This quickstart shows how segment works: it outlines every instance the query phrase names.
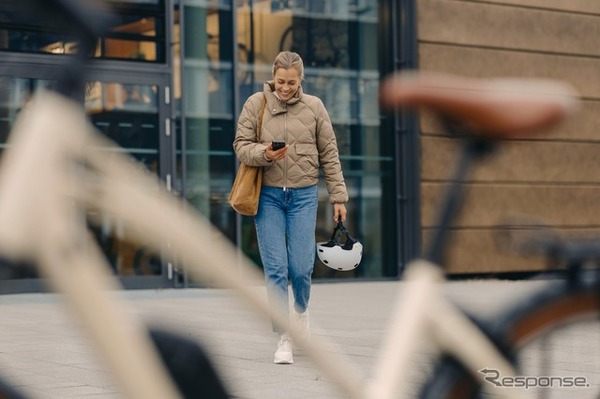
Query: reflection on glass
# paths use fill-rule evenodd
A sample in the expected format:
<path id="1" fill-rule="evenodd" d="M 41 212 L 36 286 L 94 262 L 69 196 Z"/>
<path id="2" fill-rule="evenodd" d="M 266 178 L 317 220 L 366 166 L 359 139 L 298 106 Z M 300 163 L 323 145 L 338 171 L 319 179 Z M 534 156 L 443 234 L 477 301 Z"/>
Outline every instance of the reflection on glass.
<path id="1" fill-rule="evenodd" d="M 173 28 L 176 53 L 174 64 L 181 66 L 182 75 L 175 74 L 174 96 L 181 101 L 184 112 L 177 124 L 177 167 L 184 179 L 179 183 L 184 197 L 195 210 L 209 218 L 214 225 L 231 239 L 235 240 L 235 219 L 226 201 L 234 164 L 231 144 L 233 140 L 235 114 L 233 109 L 234 89 L 233 18 L 230 0 L 183 0 L 173 15 L 177 25 Z M 176 54 L 183 54 L 181 60 Z"/>
<path id="2" fill-rule="evenodd" d="M 156 85 L 127 84 L 109 82 L 93 82 L 88 84 L 87 89 L 85 107 L 94 125 L 108 137 L 120 145 L 123 149 L 145 165 L 149 169 L 155 172 L 159 171 L 159 138 L 158 89 Z"/>
<path id="3" fill-rule="evenodd" d="M 121 7 L 116 8 L 117 21 L 104 36 L 99 38 L 94 57 L 101 58 L 131 60 L 150 62 L 165 62 L 165 15 L 162 1 L 144 1 L 144 3 L 155 6 L 146 6 L 137 10 L 135 6 Z M 44 26 L 43 19 L 31 18 L 23 21 L 9 13 L 4 15 L 0 12 L 0 21 L 2 25 L 0 29 L 0 50 L 19 52 L 62 54 L 72 54 L 77 51 L 78 43 L 64 30 L 57 28 L 50 30 Z"/>
<path id="4" fill-rule="evenodd" d="M 137 41 L 114 39 L 106 39 L 103 53 L 97 53 L 97 57 L 117 59 L 124 59 L 134 61 L 157 61 L 157 46 L 155 42 L 137 40 Z"/>
<path id="5" fill-rule="evenodd" d="M 185 36 L 183 52 L 183 88 L 182 92 L 186 121 L 185 144 L 185 160 L 179 160 L 185 165 L 186 187 L 187 198 L 198 211 L 206 215 L 215 215 L 214 223 L 224 231 L 230 230 L 232 221 L 228 214 L 223 197 L 228 189 L 222 178 L 223 172 L 229 173 L 228 162 L 223 162 L 224 156 L 230 160 L 233 135 L 233 71 L 232 38 L 230 32 L 232 20 L 231 10 L 224 2 L 184 1 L 182 32 Z"/>
<path id="6" fill-rule="evenodd" d="M 184 52 L 184 73 L 185 85 L 192 89 L 184 92 L 185 109 L 188 116 L 203 118 L 211 117 L 224 118 L 232 118 L 232 63 L 231 36 L 224 33 L 230 24 L 231 20 L 231 12 L 226 10 L 214 9 L 192 6 L 186 6 L 184 11 L 185 19 L 184 23 L 186 36 Z"/>
<path id="7" fill-rule="evenodd" d="M 93 113 L 106 111 L 119 110 L 137 111 L 148 113 L 157 113 L 157 87 L 154 85 L 148 85 L 130 84 L 106 82 L 92 82 L 87 85 L 86 102 L 86 110 Z"/>
<path id="8" fill-rule="evenodd" d="M 139 61 L 157 61 L 159 52 L 161 51 L 162 43 L 161 37 L 164 37 L 164 21 L 153 17 L 145 16 L 141 16 L 121 15 L 119 23 L 112 27 L 106 36 L 102 38 L 99 47 L 97 56 L 108 58 L 112 58 L 127 59 Z"/>

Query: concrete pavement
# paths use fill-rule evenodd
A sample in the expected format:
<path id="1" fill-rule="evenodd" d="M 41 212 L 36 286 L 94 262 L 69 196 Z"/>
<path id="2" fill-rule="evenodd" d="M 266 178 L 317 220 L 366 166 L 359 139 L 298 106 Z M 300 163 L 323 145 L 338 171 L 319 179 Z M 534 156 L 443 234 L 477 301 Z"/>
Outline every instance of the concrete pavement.
<path id="1" fill-rule="evenodd" d="M 273 365 L 272 358 L 277 339 L 268 320 L 255 317 L 246 305 L 224 289 L 186 289 L 127 291 L 113 293 L 133 314 L 149 324 L 165 326 L 203 343 L 212 357 L 232 397 L 248 399 L 315 399 L 344 397 L 301 350 L 295 354 L 295 364 L 289 366 Z M 0 373 L 33 398 L 50 399 L 78 398 L 89 399 L 120 399 L 119 389 L 77 322 L 73 319 L 59 296 L 54 294 L 19 294 L 0 297 Z M 399 292 L 403 292 L 406 282 L 352 282 L 331 284 L 314 284 L 310 310 L 313 334 L 331 339 L 338 350 L 366 377 L 372 376 L 385 327 Z M 450 298 L 483 317 L 491 317 L 509 302 L 517 302 L 544 283 L 540 281 L 507 281 L 482 280 L 446 282 L 442 288 Z M 592 386 L 600 384 L 597 365 L 600 351 L 600 329 L 596 328 L 555 345 L 572 358 L 577 346 L 590 365 L 587 377 Z M 414 376 L 410 376 L 403 388 L 410 398 L 417 393 L 420 379 L 431 364 L 431 347 L 425 347 L 418 352 L 414 362 Z M 552 361 L 560 368 L 552 373 L 568 372 L 582 357 Z M 580 389 L 575 396 L 558 389 L 556 397 L 595 397 L 591 389 Z M 543 353 L 532 354 L 534 360 L 543 357 Z"/>

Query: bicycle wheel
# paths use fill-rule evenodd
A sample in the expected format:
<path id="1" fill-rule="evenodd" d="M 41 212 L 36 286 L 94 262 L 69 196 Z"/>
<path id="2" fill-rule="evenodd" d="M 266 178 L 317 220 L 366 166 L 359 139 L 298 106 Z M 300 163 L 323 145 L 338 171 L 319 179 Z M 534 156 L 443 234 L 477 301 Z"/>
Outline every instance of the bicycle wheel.
<path id="1" fill-rule="evenodd" d="M 502 376 L 490 366 L 474 375 L 466 370 L 457 360 L 447 355 L 442 357 L 433 374 L 421 393 L 421 398 L 433 399 L 450 398 L 487 398 L 500 397 L 503 389 L 511 389 L 524 398 L 598 398 L 600 390 L 600 294 L 598 284 L 580 284 L 574 288 L 563 282 L 554 282 L 517 308 L 511 309 L 492 326 L 492 336 L 497 337 L 502 346 L 508 348 L 508 358 L 516 362 L 518 376 Z M 491 388 L 484 392 L 483 385 Z"/>
<path id="2" fill-rule="evenodd" d="M 28 399 L 29 397 L 22 392 L 17 389 L 13 384 L 8 382 L 4 377 L 0 377 L 0 399 Z"/>

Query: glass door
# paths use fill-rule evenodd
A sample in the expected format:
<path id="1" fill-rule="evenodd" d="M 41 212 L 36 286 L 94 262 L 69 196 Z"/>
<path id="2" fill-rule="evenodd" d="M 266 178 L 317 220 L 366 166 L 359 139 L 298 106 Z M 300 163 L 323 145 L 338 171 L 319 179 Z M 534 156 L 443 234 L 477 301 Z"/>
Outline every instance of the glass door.
<path id="1" fill-rule="evenodd" d="M 170 130 L 169 85 L 170 75 L 165 73 L 150 73 L 133 76 L 121 73 L 117 75 L 106 71 L 93 74 L 97 77 L 86 85 L 85 107 L 90 120 L 97 129 L 120 146 L 120 150 L 158 175 L 169 189 L 173 173 L 173 148 Z M 111 267 L 126 288 L 151 288 L 172 286 L 175 274 L 171 261 L 142 243 L 137 243 L 127 238 L 127 229 L 119 220 L 108 214 L 90 215 L 90 229 L 94 234 Z M 0 158 L 5 147 L 14 121 L 29 98 L 36 92 L 52 84 L 52 73 L 40 74 L 22 65 L 16 65 L 10 68 L 5 67 L 0 79 Z M 5 293 L 42 290 L 43 286 L 35 266 L 22 264 L 17 265 L 0 257 L 0 293 Z M 108 151 L 98 147 L 98 151 Z"/>
<path id="2" fill-rule="evenodd" d="M 155 75 L 146 77 L 134 76 L 121 76 L 117 78 L 103 73 L 102 79 L 89 82 L 86 92 L 85 106 L 88 116 L 96 128 L 121 148 L 117 149 L 159 176 L 170 191 L 173 167 L 169 112 L 168 105 L 170 101 L 168 97 L 169 89 L 167 76 Z M 173 263 L 143 243 L 136 242 L 128 238 L 127 229 L 120 220 L 109 214 L 92 215 L 95 224 L 89 224 L 108 261 L 125 286 L 129 288 L 138 288 L 162 286 L 170 286 L 173 278 Z M 97 151 L 114 151 L 114 149 L 98 148 Z"/>

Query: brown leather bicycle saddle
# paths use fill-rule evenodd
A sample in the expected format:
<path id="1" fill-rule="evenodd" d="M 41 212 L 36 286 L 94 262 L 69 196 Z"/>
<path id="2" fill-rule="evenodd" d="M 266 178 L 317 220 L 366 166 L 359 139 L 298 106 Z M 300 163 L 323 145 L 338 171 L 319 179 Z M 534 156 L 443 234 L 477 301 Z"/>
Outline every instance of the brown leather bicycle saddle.
<path id="1" fill-rule="evenodd" d="M 397 74 L 386 80 L 382 86 L 381 97 L 383 106 L 419 108 L 428 109 L 466 129 L 466 133 L 481 135 L 494 139 L 509 138 L 514 136 L 533 133 L 549 127 L 561 121 L 575 109 L 577 93 L 569 84 L 560 81 L 522 78 L 518 79 L 499 78 L 493 79 L 484 79 L 468 78 L 451 75 L 423 72 L 417 73 L 412 72 Z"/>

